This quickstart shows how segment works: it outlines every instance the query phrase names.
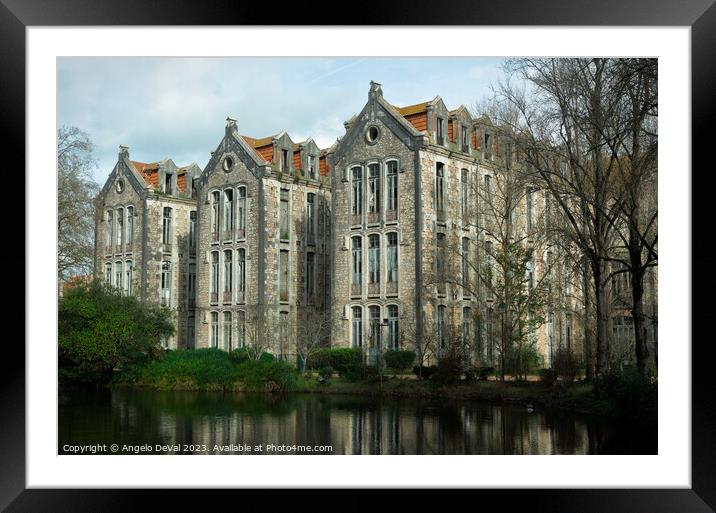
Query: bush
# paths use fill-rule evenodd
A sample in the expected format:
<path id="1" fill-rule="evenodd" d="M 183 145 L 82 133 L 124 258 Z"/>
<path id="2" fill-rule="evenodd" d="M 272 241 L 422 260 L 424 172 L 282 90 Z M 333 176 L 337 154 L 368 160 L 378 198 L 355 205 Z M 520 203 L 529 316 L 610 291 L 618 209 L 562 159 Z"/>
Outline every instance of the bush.
<path id="1" fill-rule="evenodd" d="M 656 414 L 658 398 L 658 384 L 650 382 L 648 378 L 641 376 L 635 367 L 626 367 L 622 370 L 612 370 L 603 377 L 603 389 L 605 399 L 609 402 L 613 414 L 623 417 L 634 418 L 643 418 L 647 416 Z"/>
<path id="2" fill-rule="evenodd" d="M 482 366 L 477 368 L 477 376 L 480 381 L 487 381 L 489 376 L 493 376 L 495 373 L 495 368 L 492 366 Z"/>
<path id="3" fill-rule="evenodd" d="M 58 353 L 59 377 L 61 382 L 105 383 L 111 380 L 114 369 L 133 367 L 157 358 L 163 353 L 160 344 L 162 338 L 173 335 L 174 331 L 169 310 L 139 302 L 135 297 L 126 296 L 96 281 L 86 285 L 79 285 L 66 293 L 59 301 L 58 312 Z"/>
<path id="4" fill-rule="evenodd" d="M 413 367 L 413 373 L 420 378 L 425 379 L 430 379 L 437 369 L 436 364 L 431 366 L 424 366 L 420 367 L 416 366 Z"/>
<path id="5" fill-rule="evenodd" d="M 264 362 L 270 362 L 275 360 L 275 356 L 270 353 L 264 352 L 259 356 L 259 361 Z"/>
<path id="6" fill-rule="evenodd" d="M 557 372 L 553 369 L 547 368 L 543 368 L 539 370 L 540 381 L 544 384 L 550 386 L 554 385 L 556 381 L 557 377 Z"/>
<path id="7" fill-rule="evenodd" d="M 573 352 L 565 347 L 559 347 L 555 353 L 553 359 L 552 367 L 557 375 L 563 380 L 567 382 L 572 383 L 578 375 L 580 368 L 580 363 Z"/>
<path id="8" fill-rule="evenodd" d="M 455 384 L 459 382 L 462 374 L 462 368 L 461 359 L 454 357 L 439 358 L 437 367 L 430 379 L 439 384 L 444 385 Z"/>
<path id="9" fill-rule="evenodd" d="M 384 360 L 387 367 L 396 371 L 405 371 L 411 368 L 416 356 L 413 351 L 403 350 L 389 350 L 384 353 Z"/>
<path id="10" fill-rule="evenodd" d="M 540 355 L 535 347 L 529 345 L 520 347 L 512 347 L 506 352 L 505 359 L 505 366 L 504 373 L 519 377 L 525 377 L 529 374 L 533 373 L 538 369 L 540 361 Z"/>
<path id="11" fill-rule="evenodd" d="M 331 377 L 333 373 L 333 369 L 330 367 L 324 367 L 319 370 L 319 376 L 323 377 L 327 379 Z"/>
<path id="12" fill-rule="evenodd" d="M 235 363 L 242 363 L 251 359 L 246 348 L 243 347 L 235 349 L 229 353 L 230 359 Z"/>
<path id="13" fill-rule="evenodd" d="M 319 349 L 311 358 L 310 363 L 311 368 L 315 370 L 325 367 L 331 367 L 343 377 L 345 377 L 349 374 L 354 375 L 358 369 L 363 367 L 363 355 L 360 348 L 335 348 L 329 349 Z"/>

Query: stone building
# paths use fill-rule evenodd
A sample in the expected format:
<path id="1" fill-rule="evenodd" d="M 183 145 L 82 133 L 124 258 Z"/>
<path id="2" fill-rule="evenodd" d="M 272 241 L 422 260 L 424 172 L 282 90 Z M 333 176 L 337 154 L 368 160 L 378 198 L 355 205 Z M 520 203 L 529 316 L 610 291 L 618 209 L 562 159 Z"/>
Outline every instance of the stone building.
<path id="1" fill-rule="evenodd" d="M 361 347 L 372 364 L 387 349 L 426 347 L 428 364 L 449 350 L 450 340 L 458 337 L 472 363 L 494 363 L 504 315 L 484 271 L 494 264 L 496 247 L 517 243 L 531 250 L 525 281 L 530 289 L 549 276 L 549 302 L 543 323 L 529 335 L 547 366 L 558 347 L 565 346 L 581 354 L 584 336 L 582 276 L 547 234 L 550 215 L 549 194 L 526 181 L 517 183 L 514 195 L 501 197 L 520 163 L 509 142 L 487 117 L 474 118 L 464 105 L 450 111 L 440 97 L 400 108 L 385 100 L 380 83 L 371 82 L 367 101 L 362 110 L 345 123 L 345 134 L 330 148 L 321 150 L 311 138 L 295 143 L 286 132 L 259 139 L 240 134 L 236 120 L 228 118 L 224 133 L 202 173 L 195 164 L 179 169 L 170 159 L 150 164 L 130 161 L 127 147 L 121 147 L 119 160 L 97 199 L 96 274 L 109 283 L 149 301 L 157 301 L 173 309 L 178 335 L 167 343 L 169 347 L 216 347 L 228 350 L 249 345 L 295 361 L 300 326 L 317 313 L 328 318 L 331 327 L 325 341 L 335 347 Z"/>
<path id="2" fill-rule="evenodd" d="M 156 302 L 171 309 L 177 335 L 164 342 L 167 348 L 190 345 L 194 337 L 193 325 L 196 255 L 195 232 L 197 207 L 195 184 L 202 171 L 195 163 L 180 168 L 170 159 L 149 163 L 130 161 L 128 146 L 121 146 L 116 164 L 95 201 L 95 275 L 110 285 L 146 301 Z"/>

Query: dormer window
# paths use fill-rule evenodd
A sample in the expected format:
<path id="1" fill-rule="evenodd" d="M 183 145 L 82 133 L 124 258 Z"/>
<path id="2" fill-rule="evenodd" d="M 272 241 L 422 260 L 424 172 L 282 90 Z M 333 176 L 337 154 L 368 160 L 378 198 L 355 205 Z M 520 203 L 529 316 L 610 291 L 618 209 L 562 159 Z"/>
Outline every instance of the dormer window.
<path id="1" fill-rule="evenodd" d="M 484 150 L 483 154 L 485 159 L 488 160 L 492 160 L 492 138 L 490 134 L 486 133 L 484 135 Z"/>
<path id="2" fill-rule="evenodd" d="M 316 160 L 315 156 L 311 155 L 307 155 L 307 168 L 308 176 L 311 180 L 316 178 L 316 166 L 315 164 Z"/>
<path id="3" fill-rule="evenodd" d="M 462 126 L 461 129 L 461 148 L 462 152 L 467 153 L 469 153 L 468 134 L 468 129 L 466 126 Z"/>
<path id="4" fill-rule="evenodd" d="M 282 172 L 288 172 L 288 150 L 284 149 L 280 151 L 282 151 L 281 158 L 281 168 Z"/>
<path id="5" fill-rule="evenodd" d="M 172 174 L 167 173 L 165 174 L 164 183 L 164 190 L 165 194 L 171 195 L 173 194 L 172 183 Z"/>
<path id="6" fill-rule="evenodd" d="M 442 118 L 438 117 L 437 116 L 436 122 L 436 126 L 437 144 L 440 145 L 444 145 L 444 137 L 443 124 L 444 120 Z"/>

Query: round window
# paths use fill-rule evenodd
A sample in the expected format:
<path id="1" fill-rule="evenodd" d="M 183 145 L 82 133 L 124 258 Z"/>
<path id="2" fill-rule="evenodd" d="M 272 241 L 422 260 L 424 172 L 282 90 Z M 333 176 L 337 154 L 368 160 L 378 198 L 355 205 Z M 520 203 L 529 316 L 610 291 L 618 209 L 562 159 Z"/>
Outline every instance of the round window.
<path id="1" fill-rule="evenodd" d="M 367 129 L 366 133 L 366 137 L 369 142 L 374 142 L 378 139 L 379 135 L 379 130 L 377 126 L 372 126 Z"/>
<path id="2" fill-rule="evenodd" d="M 232 157 L 228 156 L 224 159 L 223 164 L 223 169 L 227 172 L 228 172 L 232 169 L 233 165 L 233 161 Z"/>
<path id="3" fill-rule="evenodd" d="M 119 179 L 116 183 L 116 190 L 119 194 L 120 193 L 123 191 L 124 187 L 124 181 L 121 179 Z"/>

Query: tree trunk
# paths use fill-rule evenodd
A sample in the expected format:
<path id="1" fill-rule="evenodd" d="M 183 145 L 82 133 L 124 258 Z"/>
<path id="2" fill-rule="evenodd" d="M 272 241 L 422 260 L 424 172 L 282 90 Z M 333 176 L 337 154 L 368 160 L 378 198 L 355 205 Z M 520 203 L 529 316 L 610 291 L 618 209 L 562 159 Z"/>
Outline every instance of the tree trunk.
<path id="1" fill-rule="evenodd" d="M 647 363 L 649 357 L 646 338 L 645 321 L 643 309 L 643 269 L 637 269 L 636 272 L 632 272 L 632 281 L 631 285 L 632 291 L 632 313 L 634 329 L 636 362 L 638 371 L 641 376 L 646 377 L 648 372 Z"/>
<path id="2" fill-rule="evenodd" d="M 593 258 L 591 263 L 595 288 L 595 316 L 597 324 L 596 329 L 596 354 L 595 377 L 599 391 L 605 374 L 609 371 L 608 344 L 608 306 L 606 288 L 602 281 L 603 273 L 603 265 L 600 259 Z"/>
<path id="3" fill-rule="evenodd" d="M 591 312 L 592 308 L 591 294 L 589 288 L 588 269 L 588 265 L 585 259 L 582 269 L 583 277 L 583 288 L 584 306 L 585 308 L 583 326 L 584 336 L 584 357 L 586 372 L 586 382 L 593 382 L 595 373 L 592 350 L 592 343 L 590 327 L 590 321 L 593 317 Z"/>

